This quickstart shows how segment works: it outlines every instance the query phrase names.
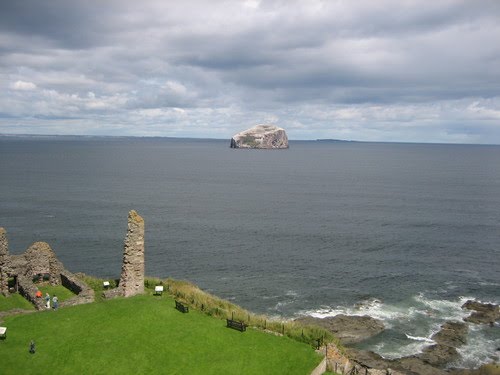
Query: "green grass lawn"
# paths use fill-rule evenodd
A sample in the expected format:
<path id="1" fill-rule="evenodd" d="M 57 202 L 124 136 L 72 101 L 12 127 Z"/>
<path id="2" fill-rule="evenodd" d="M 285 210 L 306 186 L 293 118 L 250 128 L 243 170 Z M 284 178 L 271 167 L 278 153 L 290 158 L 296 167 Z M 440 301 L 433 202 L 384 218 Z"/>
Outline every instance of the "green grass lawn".
<path id="1" fill-rule="evenodd" d="M 51 306 L 52 304 L 52 296 L 57 295 L 59 303 L 75 296 L 73 292 L 61 285 L 56 285 L 54 286 L 47 284 L 43 285 L 37 285 L 38 289 L 42 292 L 42 298 L 44 298 L 46 293 L 50 293 L 49 294 L 51 298 Z"/>
<path id="2" fill-rule="evenodd" d="M 22 296 L 18 293 L 14 293 L 7 297 L 0 294 L 0 311 L 6 311 L 18 308 L 19 309 L 34 310 L 34 306 Z"/>
<path id="3" fill-rule="evenodd" d="M 14 293 L 7 297 L 0 295 L 0 311 L 6 311 L 14 309 L 34 310 L 34 306 L 28 301 L 18 293 Z M 46 284 L 37 285 L 39 289 L 43 294 L 43 298 L 45 297 L 45 293 L 49 293 L 51 300 L 54 295 L 58 295 L 59 303 L 75 296 L 75 294 L 66 288 L 60 285 L 53 286 Z M 52 306 L 52 299 L 51 304 Z"/>
<path id="4" fill-rule="evenodd" d="M 3 325 L 8 326 L 7 339 L 0 341 L 0 370 L 2 374 L 43 374 L 47 373 L 68 374 L 277 374 L 309 374 L 321 359 L 310 346 L 290 339 L 250 329 L 243 333 L 225 327 L 225 321 L 210 317 L 194 310 L 184 315 L 174 309 L 174 300 L 167 296 L 157 297 L 142 295 L 126 299 L 121 298 L 98 303 L 63 308 L 56 311 L 44 311 L 26 315 L 6 317 Z M 36 341 L 36 354 L 28 353 L 31 338 Z"/>

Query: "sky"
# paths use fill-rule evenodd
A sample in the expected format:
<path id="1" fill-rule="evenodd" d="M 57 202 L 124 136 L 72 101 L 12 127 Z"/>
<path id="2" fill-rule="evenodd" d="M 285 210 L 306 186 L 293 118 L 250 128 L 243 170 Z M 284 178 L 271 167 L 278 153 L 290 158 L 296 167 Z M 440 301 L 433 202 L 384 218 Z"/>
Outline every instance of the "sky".
<path id="1" fill-rule="evenodd" d="M 0 5 L 0 134 L 50 134 L 227 138 L 256 124 L 274 124 L 284 128 L 290 139 L 310 139 L 327 138 L 368 141 L 500 144 L 500 0 L 475 0 L 463 1 L 447 0 L 425 1 L 388 0 L 330 1 L 306 0 L 263 1 L 83 0 L 1 0 Z"/>

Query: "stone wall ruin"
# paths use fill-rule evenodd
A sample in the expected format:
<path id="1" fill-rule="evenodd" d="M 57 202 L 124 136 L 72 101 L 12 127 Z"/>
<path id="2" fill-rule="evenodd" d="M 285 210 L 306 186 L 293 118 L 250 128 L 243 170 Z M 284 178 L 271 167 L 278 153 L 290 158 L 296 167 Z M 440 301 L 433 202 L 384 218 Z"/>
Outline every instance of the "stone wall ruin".
<path id="1" fill-rule="evenodd" d="M 45 308 L 44 298 L 36 298 L 37 287 L 35 281 L 43 280 L 53 285 L 61 285 L 74 292 L 77 296 L 61 303 L 60 306 L 72 305 L 93 302 L 95 297 L 93 289 L 65 268 L 48 244 L 44 242 L 36 242 L 28 248 L 23 255 L 9 255 L 7 235 L 5 229 L 0 227 L 0 295 L 9 296 L 11 292 L 18 292 L 35 305 L 36 309 L 41 310 Z M 128 215 L 128 226 L 124 246 L 122 270 L 118 287 L 104 292 L 103 297 L 108 298 L 119 296 L 127 297 L 144 293 L 144 220 L 136 211 L 131 210 Z M 15 279 L 14 290 L 9 290 L 9 279 Z"/>
<path id="2" fill-rule="evenodd" d="M 54 252 L 46 242 L 36 242 L 29 247 L 24 254 L 18 255 L 10 255 L 8 249 L 8 243 L 5 229 L 0 227 L 0 293 L 7 297 L 11 294 L 8 283 L 9 278 L 13 278 L 15 282 L 13 289 L 25 297 L 28 301 L 32 302 L 37 310 L 41 310 L 45 308 L 45 302 L 43 298 L 37 298 L 36 293 L 38 289 L 34 281 L 42 279 L 53 285 L 62 285 L 74 292 L 76 296 L 60 304 L 61 306 L 92 302 L 94 299 L 94 291 L 88 286 L 69 271 L 65 269 L 63 265 L 57 258 Z"/>

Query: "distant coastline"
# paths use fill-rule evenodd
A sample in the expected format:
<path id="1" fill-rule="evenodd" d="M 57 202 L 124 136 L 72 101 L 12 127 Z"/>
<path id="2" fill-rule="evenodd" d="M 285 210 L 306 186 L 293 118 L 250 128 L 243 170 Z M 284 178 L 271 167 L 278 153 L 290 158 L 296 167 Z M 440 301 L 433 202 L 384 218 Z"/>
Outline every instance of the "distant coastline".
<path id="1" fill-rule="evenodd" d="M 59 140 L 63 141 L 68 140 L 121 140 L 125 139 L 162 140 L 180 140 L 196 142 L 205 141 L 227 142 L 230 137 L 226 138 L 193 137 L 171 136 L 151 136 L 129 135 L 71 135 L 49 134 L 22 134 L 0 133 L 0 140 L 16 139 L 35 140 Z M 316 139 L 289 139 L 290 142 L 331 143 L 348 143 L 353 144 L 358 143 L 363 144 L 410 144 L 433 145 L 460 146 L 460 145 L 469 146 L 500 146 L 500 144 L 488 143 L 450 143 L 428 142 L 393 141 L 373 140 L 350 140 L 322 138 Z"/>
<path id="2" fill-rule="evenodd" d="M 361 141 L 351 140 L 333 139 L 316 139 L 317 142 L 327 142 L 336 143 L 353 142 L 359 142 Z"/>

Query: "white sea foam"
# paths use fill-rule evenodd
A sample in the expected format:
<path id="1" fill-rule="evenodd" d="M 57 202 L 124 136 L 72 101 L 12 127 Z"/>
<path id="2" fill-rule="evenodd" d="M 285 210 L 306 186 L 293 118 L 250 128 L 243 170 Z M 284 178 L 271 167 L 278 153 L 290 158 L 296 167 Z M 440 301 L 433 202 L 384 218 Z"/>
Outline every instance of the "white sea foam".
<path id="1" fill-rule="evenodd" d="M 489 363 L 496 360 L 497 362 L 499 359 L 500 353 L 497 352 L 497 348 L 500 347 L 500 335 L 496 335 L 496 337 L 486 337 L 488 332 L 486 332 L 492 328 L 486 326 L 470 325 L 469 326 L 469 333 L 467 343 L 458 349 L 457 350 L 461 357 L 461 359 L 455 363 L 451 364 L 450 367 L 476 368 L 483 364 Z"/>
<path id="2" fill-rule="evenodd" d="M 283 308 L 296 302 L 299 295 L 300 294 L 293 290 L 289 290 L 285 292 L 284 296 L 284 300 L 277 302 L 273 309 L 273 310 L 277 311 L 281 311 Z"/>
<path id="3" fill-rule="evenodd" d="M 415 304 L 408 306 L 383 303 L 381 300 L 375 299 L 366 300 L 349 307 L 343 306 L 332 307 L 330 306 L 322 306 L 315 310 L 302 312 L 301 315 L 308 315 L 319 318 L 332 317 L 341 314 L 356 316 L 367 315 L 385 322 L 389 324 L 396 321 L 410 321 L 416 318 L 424 319 L 430 322 L 438 323 L 449 320 L 461 320 L 471 314 L 470 312 L 461 308 L 463 304 L 473 297 L 461 297 L 457 300 L 453 301 L 440 299 L 428 299 L 423 293 L 413 297 Z"/>
<path id="4" fill-rule="evenodd" d="M 420 294 L 414 297 L 415 301 L 425 306 L 426 308 L 426 314 L 431 318 L 442 320 L 461 320 L 471 314 L 470 312 L 462 309 L 462 305 L 468 300 L 474 297 L 461 297 L 457 300 L 453 301 L 440 299 L 430 299 L 426 298 L 424 294 L 420 292 Z"/>
<path id="5" fill-rule="evenodd" d="M 391 320 L 406 319 L 408 315 L 408 310 L 404 308 L 395 305 L 385 304 L 381 301 L 377 299 L 371 299 L 369 300 L 363 301 L 351 307 L 340 306 L 335 308 L 324 306 L 316 310 L 305 312 L 305 315 L 309 315 L 318 318 L 332 317 L 341 314 L 353 316 L 364 316 L 366 315 L 383 321 L 390 325 Z"/>
<path id="6" fill-rule="evenodd" d="M 484 282 L 479 282 L 479 285 L 484 286 L 500 286 L 500 283 L 489 282 L 483 281 Z"/>
<path id="7" fill-rule="evenodd" d="M 382 320 L 386 327 L 393 330 L 395 341 L 387 341 L 387 337 L 371 343 L 365 349 L 374 351 L 386 358 L 393 359 L 420 353 L 425 347 L 436 343 L 430 338 L 441 329 L 441 325 L 446 321 L 463 321 L 464 317 L 470 315 L 470 311 L 461 308 L 467 300 L 475 298 L 467 296 L 460 297 L 454 300 L 450 300 L 431 298 L 422 293 L 398 305 L 385 303 L 377 299 L 370 299 L 349 307 L 343 306 L 323 306 L 313 311 L 303 312 L 303 315 L 308 315 L 319 318 L 331 317 L 341 314 L 358 316 L 367 315 Z M 457 350 L 463 357 L 452 366 L 471 368 L 498 359 L 499 354 L 494 350 L 500 346 L 500 335 L 494 334 L 492 338 L 488 338 L 486 333 L 491 336 L 491 332 L 498 331 L 484 331 L 484 327 L 479 328 L 474 325 L 470 325 L 470 331 L 467 344 Z"/>
<path id="8" fill-rule="evenodd" d="M 425 337 L 416 336 L 412 336 L 407 334 L 405 334 L 407 338 L 408 338 L 412 340 L 418 341 L 422 341 L 430 344 L 434 344 L 435 342 L 435 341 L 429 338 Z"/>

